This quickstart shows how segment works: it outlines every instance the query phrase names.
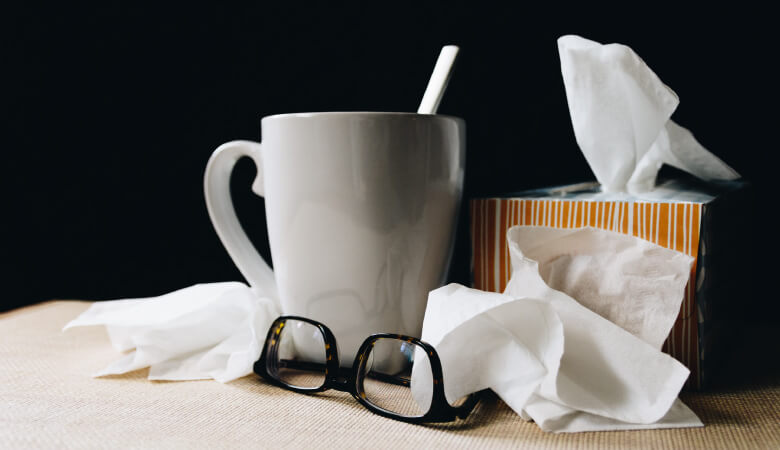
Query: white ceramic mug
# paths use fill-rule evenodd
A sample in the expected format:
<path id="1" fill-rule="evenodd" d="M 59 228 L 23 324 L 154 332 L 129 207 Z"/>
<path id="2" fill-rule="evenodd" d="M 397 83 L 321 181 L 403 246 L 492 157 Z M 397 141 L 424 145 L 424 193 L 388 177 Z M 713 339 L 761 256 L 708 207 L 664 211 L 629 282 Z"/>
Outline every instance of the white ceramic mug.
<path id="1" fill-rule="evenodd" d="M 220 145 L 209 160 L 205 176 L 205 195 L 210 216 L 219 237 L 239 270 L 252 286 L 260 290 L 277 289 L 283 313 L 307 317 L 322 322 L 333 331 L 339 345 L 341 364 L 350 366 L 361 342 L 371 333 L 384 332 L 420 336 L 428 292 L 444 283 L 451 257 L 463 183 L 465 159 L 465 122 L 455 117 L 404 113 L 358 112 L 329 112 L 274 115 L 261 119 L 262 142 L 236 141 Z M 265 198 L 266 218 L 274 271 L 264 262 L 239 225 L 230 198 L 229 179 L 236 161 L 246 155 L 256 162 L 258 175 L 252 186 L 254 192 Z"/>

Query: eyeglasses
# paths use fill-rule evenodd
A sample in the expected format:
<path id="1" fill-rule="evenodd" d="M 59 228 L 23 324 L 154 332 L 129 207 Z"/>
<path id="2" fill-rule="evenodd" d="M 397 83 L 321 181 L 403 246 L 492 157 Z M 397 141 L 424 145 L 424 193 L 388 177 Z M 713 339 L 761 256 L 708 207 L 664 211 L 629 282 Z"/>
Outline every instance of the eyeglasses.
<path id="1" fill-rule="evenodd" d="M 466 396 L 451 405 L 445 397 L 441 363 L 436 351 L 431 345 L 413 337 L 384 333 L 370 335 L 361 345 L 351 369 L 340 367 L 335 336 L 324 324 L 303 317 L 281 316 L 270 327 L 260 359 L 254 365 L 254 372 L 271 383 L 300 393 L 314 393 L 333 389 L 349 393 L 366 408 L 379 415 L 411 423 L 444 422 L 466 418 L 479 400 L 479 393 Z"/>

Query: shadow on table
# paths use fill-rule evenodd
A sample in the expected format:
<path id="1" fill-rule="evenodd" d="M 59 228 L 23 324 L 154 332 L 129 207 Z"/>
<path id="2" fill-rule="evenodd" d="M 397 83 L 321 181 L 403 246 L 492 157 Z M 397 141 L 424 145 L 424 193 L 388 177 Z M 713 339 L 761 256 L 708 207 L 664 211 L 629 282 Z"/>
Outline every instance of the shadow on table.
<path id="1" fill-rule="evenodd" d="M 780 358 L 778 358 L 777 332 L 766 323 L 756 322 L 736 324 L 738 331 L 717 351 L 720 359 L 712 374 L 712 380 L 709 386 L 700 391 L 683 391 L 679 396 L 702 420 L 707 425 L 755 425 L 776 414 L 774 405 L 780 398 Z"/>
<path id="2" fill-rule="evenodd" d="M 488 391 L 483 393 L 479 402 L 467 418 L 445 423 L 432 423 L 418 425 L 425 427 L 443 430 L 472 430 L 488 425 L 494 426 L 497 420 L 524 422 L 501 400 L 491 391 Z M 296 393 L 267 383 L 253 374 L 247 376 L 229 383 L 230 387 L 252 392 L 258 395 L 293 395 L 314 397 L 324 402 L 328 402 L 378 417 L 380 417 L 366 408 L 353 398 L 349 393 L 333 390 L 311 394 Z"/>

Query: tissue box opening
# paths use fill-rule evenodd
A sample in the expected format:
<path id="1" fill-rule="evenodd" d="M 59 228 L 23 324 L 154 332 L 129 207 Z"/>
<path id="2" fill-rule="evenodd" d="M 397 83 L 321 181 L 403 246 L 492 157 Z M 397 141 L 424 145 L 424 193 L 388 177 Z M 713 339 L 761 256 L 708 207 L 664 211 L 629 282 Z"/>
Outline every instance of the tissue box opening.
<path id="1" fill-rule="evenodd" d="M 732 319 L 738 316 L 736 309 L 741 307 L 739 290 L 748 285 L 749 237 L 749 183 L 742 181 L 703 183 L 692 180 L 666 180 L 650 193 L 634 196 L 623 193 L 602 193 L 597 183 L 584 183 L 474 199 L 470 201 L 470 228 L 472 248 L 472 283 L 475 288 L 502 293 L 511 275 L 511 267 L 505 233 L 513 225 L 529 225 L 571 228 L 589 226 L 632 235 L 687 254 L 695 258 L 679 315 L 662 350 L 680 361 L 692 371 L 685 388 L 703 389 L 711 385 L 737 331 Z"/>

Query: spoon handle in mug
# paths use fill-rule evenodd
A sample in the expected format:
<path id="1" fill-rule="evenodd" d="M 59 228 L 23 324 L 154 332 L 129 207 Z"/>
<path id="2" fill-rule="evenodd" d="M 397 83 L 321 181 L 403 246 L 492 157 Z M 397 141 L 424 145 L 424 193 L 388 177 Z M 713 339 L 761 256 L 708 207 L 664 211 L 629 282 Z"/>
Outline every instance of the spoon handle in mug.
<path id="1" fill-rule="evenodd" d="M 261 147 L 260 143 L 249 141 L 231 141 L 218 147 L 208 161 L 204 178 L 204 189 L 207 208 L 216 232 L 231 258 L 250 286 L 263 295 L 277 298 L 277 289 L 273 272 L 257 251 L 242 228 L 236 215 L 230 193 L 230 179 L 232 171 L 237 161 L 244 156 L 251 157 L 257 167 L 257 177 L 252 186 L 253 191 L 263 197 L 263 169 Z"/>

